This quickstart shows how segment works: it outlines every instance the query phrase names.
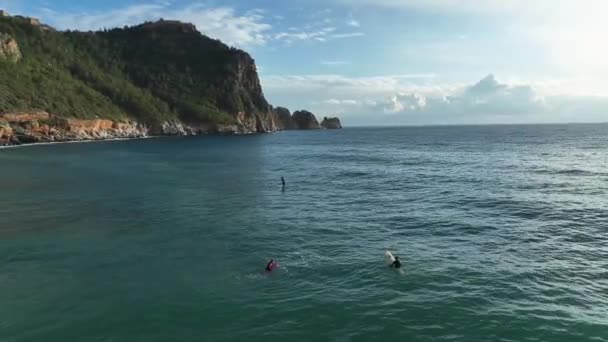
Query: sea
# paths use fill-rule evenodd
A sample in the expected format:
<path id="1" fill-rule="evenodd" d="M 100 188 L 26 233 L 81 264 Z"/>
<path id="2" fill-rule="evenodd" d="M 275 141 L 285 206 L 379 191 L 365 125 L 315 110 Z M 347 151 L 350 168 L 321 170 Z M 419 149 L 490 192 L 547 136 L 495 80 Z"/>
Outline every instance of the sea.
<path id="1" fill-rule="evenodd" d="M 347 128 L 342 130 L 292 131 L 264 135 L 183 137 L 73 144 L 42 145 L 0 150 L 0 342 L 262 341 L 266 342 L 359 341 L 545 341 L 549 342 L 608 341 L 608 124 Z M 387 267 L 384 256 L 386 249 L 401 257 L 403 269 Z M 263 270 L 271 258 L 281 265 L 271 273 Z"/>

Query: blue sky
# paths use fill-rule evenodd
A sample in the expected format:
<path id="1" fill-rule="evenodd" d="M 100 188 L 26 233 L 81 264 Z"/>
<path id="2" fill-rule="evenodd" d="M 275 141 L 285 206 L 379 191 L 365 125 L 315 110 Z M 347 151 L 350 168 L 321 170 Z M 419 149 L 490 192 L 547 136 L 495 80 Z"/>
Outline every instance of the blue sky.
<path id="1" fill-rule="evenodd" d="M 88 0 L 78 2 L 63 0 L 0 0 L 0 6 L 11 12 L 35 16 L 60 29 L 93 29 L 133 24 L 162 17 L 192 22 L 204 33 L 250 52 L 256 60 L 267 98 L 273 104 L 286 106 L 293 110 L 307 108 L 320 116 L 338 114 L 349 124 L 426 124 L 608 121 L 608 87 L 602 82 L 608 78 L 608 47 L 606 43 L 608 0 L 337 0 L 213 0 L 209 1 L 187 0 L 140 1 L 134 0 Z"/>

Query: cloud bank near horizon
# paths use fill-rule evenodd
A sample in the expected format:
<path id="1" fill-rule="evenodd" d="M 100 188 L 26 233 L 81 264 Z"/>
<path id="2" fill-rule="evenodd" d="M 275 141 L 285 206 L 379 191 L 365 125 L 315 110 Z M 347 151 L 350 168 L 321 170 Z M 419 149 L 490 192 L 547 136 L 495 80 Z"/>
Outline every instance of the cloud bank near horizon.
<path id="1" fill-rule="evenodd" d="M 349 125 L 420 125 L 453 124 L 528 123 L 553 122 L 601 122 L 608 121 L 608 97 L 590 96 L 575 96 L 559 94 L 543 94 L 533 85 L 500 83 L 494 75 L 490 74 L 473 85 L 456 84 L 451 86 L 433 85 L 434 75 L 404 75 L 364 78 L 349 78 L 333 75 L 270 77 L 266 80 L 269 90 L 287 95 L 290 91 L 303 94 L 308 98 L 315 98 L 308 106 L 320 116 L 340 115 Z"/>

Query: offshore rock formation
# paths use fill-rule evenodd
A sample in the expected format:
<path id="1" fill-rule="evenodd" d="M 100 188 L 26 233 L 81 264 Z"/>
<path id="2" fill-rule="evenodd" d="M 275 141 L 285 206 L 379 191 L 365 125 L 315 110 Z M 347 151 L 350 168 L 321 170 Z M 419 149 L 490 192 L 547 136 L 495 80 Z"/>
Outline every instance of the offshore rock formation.
<path id="1" fill-rule="evenodd" d="M 295 129 L 306 130 L 320 129 L 320 126 L 314 114 L 310 112 L 305 110 L 300 110 L 302 111 L 297 111 L 293 114 L 292 119 L 295 125 Z"/>
<path id="2" fill-rule="evenodd" d="M 295 124 L 292 118 L 291 112 L 286 108 L 282 107 L 278 107 L 274 109 L 277 125 L 279 130 L 290 130 L 295 129 Z"/>
<path id="3" fill-rule="evenodd" d="M 321 123 L 321 127 L 327 129 L 341 129 L 342 127 L 341 123 L 339 118 L 335 117 L 332 118 L 324 117 L 323 121 Z"/>

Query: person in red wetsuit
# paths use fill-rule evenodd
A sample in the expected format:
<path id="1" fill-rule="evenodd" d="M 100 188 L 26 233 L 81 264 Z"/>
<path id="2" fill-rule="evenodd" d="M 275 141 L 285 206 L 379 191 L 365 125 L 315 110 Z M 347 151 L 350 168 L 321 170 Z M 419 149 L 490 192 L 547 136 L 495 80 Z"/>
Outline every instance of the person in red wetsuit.
<path id="1" fill-rule="evenodd" d="M 271 259 L 268 263 L 265 269 L 267 270 L 265 271 L 271 272 L 274 268 L 278 267 L 278 264 L 273 260 L 275 259 Z"/>

